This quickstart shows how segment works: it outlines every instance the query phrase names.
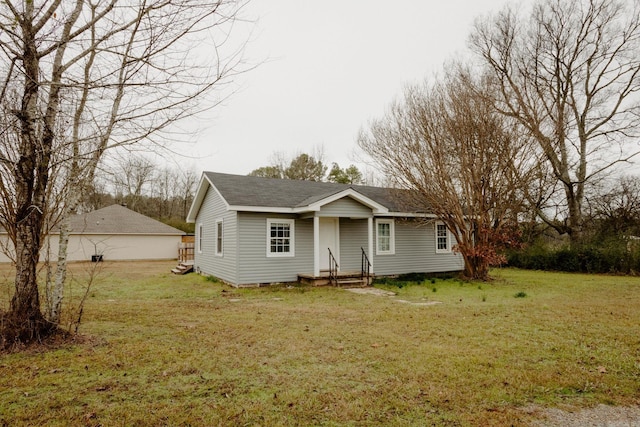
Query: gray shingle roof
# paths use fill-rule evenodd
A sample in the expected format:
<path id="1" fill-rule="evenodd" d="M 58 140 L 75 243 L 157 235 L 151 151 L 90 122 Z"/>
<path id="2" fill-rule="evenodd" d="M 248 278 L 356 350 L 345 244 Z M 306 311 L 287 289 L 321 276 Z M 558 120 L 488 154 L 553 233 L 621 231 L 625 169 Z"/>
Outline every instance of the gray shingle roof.
<path id="1" fill-rule="evenodd" d="M 293 208 L 306 206 L 350 188 L 370 199 L 388 208 L 390 212 L 399 212 L 428 213 L 426 209 L 417 207 L 407 208 L 411 201 L 406 190 L 347 184 L 268 178 L 227 174 L 211 172 L 205 172 L 206 177 L 218 190 L 229 205 L 238 206 L 277 207 Z"/>
<path id="2" fill-rule="evenodd" d="M 71 233 L 76 234 L 80 233 L 87 234 L 149 234 L 172 235 L 184 235 L 184 232 L 161 222 L 131 210 L 118 204 L 115 204 L 110 206 L 87 213 L 74 216 L 70 220 Z"/>

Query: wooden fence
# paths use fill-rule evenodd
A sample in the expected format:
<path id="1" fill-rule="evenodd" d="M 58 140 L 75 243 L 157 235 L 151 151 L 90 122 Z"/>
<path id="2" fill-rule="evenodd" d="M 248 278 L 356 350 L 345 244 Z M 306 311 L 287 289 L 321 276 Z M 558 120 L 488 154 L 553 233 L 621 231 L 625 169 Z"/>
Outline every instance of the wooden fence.
<path id="1" fill-rule="evenodd" d="M 194 261 L 195 241 L 195 236 L 189 235 L 185 235 L 187 236 L 183 236 L 182 241 L 179 245 L 178 253 L 178 258 L 179 262 L 188 263 Z"/>

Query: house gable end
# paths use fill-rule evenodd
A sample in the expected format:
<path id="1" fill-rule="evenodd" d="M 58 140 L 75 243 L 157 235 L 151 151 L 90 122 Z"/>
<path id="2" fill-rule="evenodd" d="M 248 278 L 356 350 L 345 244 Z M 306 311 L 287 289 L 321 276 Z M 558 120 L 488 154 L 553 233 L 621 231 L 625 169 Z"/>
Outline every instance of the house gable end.
<path id="1" fill-rule="evenodd" d="M 201 207 L 209 189 L 212 188 L 217 194 L 223 202 L 228 210 L 230 206 L 226 200 L 207 176 L 206 174 L 203 174 L 197 188 L 195 197 L 192 203 L 189 211 L 186 218 L 186 222 L 191 223 L 195 222 Z"/>
<path id="2" fill-rule="evenodd" d="M 326 197 L 313 203 L 312 203 L 305 207 L 307 211 L 320 211 L 324 207 L 339 200 L 347 198 L 355 201 L 362 205 L 366 206 L 368 208 L 375 214 L 384 214 L 389 212 L 388 208 L 358 192 L 352 188 L 349 188 Z"/>
<path id="3" fill-rule="evenodd" d="M 358 219 L 364 219 L 373 217 L 373 212 L 372 208 L 349 196 L 346 196 L 321 206 L 319 211 L 313 213 L 313 215 L 323 217 L 334 217 Z"/>

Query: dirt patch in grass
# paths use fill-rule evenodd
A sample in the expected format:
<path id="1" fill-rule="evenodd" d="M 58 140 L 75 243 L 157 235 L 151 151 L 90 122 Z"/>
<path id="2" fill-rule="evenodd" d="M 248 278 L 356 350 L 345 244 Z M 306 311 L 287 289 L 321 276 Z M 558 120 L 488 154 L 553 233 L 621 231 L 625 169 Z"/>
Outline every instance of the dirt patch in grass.
<path id="1" fill-rule="evenodd" d="M 388 297 L 397 295 L 396 293 L 391 291 L 381 289 L 373 287 L 369 287 L 365 288 L 344 288 L 344 290 L 350 292 L 358 294 L 369 295 L 382 296 L 386 296 Z"/>
<path id="2" fill-rule="evenodd" d="M 591 408 L 566 408 L 568 409 L 532 407 L 527 409 L 532 413 L 536 414 L 539 419 L 531 424 L 536 427 L 635 427 L 640 426 L 640 407 L 636 406 L 612 406 L 600 404 Z"/>
<path id="3" fill-rule="evenodd" d="M 354 293 L 358 294 L 379 296 L 388 297 L 392 297 L 392 300 L 401 303 L 420 306 L 431 306 L 443 303 L 439 301 L 409 301 L 409 300 L 393 298 L 397 295 L 396 292 L 391 291 L 377 288 L 373 287 L 368 288 L 345 288 L 344 290 Z"/>
<path id="4" fill-rule="evenodd" d="M 440 304 L 442 304 L 442 302 L 438 301 L 426 301 L 422 302 L 418 301 L 419 302 L 405 300 L 399 299 L 395 299 L 396 302 L 413 305 L 420 306 L 432 306 Z"/>

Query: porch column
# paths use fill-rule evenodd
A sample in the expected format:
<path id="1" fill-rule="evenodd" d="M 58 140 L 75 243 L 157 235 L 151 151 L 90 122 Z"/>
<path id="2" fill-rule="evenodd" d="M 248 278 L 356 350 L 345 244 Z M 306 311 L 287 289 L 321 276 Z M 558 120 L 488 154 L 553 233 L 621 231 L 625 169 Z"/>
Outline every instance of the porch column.
<path id="1" fill-rule="evenodd" d="M 370 272 L 372 273 L 374 272 L 373 261 L 373 240 L 374 224 L 373 217 L 369 217 L 368 220 L 368 257 L 371 265 L 371 269 Z"/>
<path id="2" fill-rule="evenodd" d="M 320 234 L 320 222 L 318 216 L 313 216 L 313 236 L 314 258 L 314 266 L 313 275 L 317 277 L 320 276 L 320 240 L 319 242 Z"/>

